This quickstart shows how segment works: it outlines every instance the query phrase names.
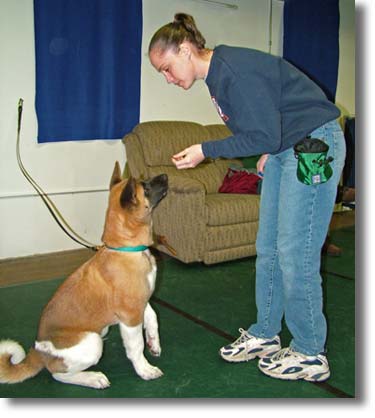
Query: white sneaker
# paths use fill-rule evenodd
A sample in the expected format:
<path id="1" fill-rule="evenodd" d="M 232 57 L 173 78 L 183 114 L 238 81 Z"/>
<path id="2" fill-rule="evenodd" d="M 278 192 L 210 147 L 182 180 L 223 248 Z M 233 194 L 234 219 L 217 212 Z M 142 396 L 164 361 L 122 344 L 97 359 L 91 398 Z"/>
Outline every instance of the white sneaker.
<path id="1" fill-rule="evenodd" d="M 239 338 L 232 343 L 221 348 L 219 352 L 220 356 L 225 360 L 229 362 L 242 362 L 251 360 L 257 357 L 261 358 L 268 355 L 271 355 L 277 352 L 281 349 L 280 342 L 280 338 L 277 336 L 271 339 L 265 339 L 252 336 L 246 331 L 241 328 L 238 330 L 241 334 Z"/>
<path id="2" fill-rule="evenodd" d="M 260 359 L 258 365 L 259 369 L 265 374 L 271 377 L 286 380 L 304 380 L 312 382 L 321 382 L 328 379 L 330 376 L 330 372 L 328 362 L 326 356 L 322 353 L 316 356 L 308 356 L 298 352 L 289 347 L 281 350 L 272 356 Z"/>

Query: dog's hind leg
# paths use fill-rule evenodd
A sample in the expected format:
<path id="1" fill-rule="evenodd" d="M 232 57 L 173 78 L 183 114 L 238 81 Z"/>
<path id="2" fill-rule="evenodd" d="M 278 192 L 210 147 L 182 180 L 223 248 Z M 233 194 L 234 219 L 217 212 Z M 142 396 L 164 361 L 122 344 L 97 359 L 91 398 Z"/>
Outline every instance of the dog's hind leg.
<path id="1" fill-rule="evenodd" d="M 152 308 L 148 302 L 145 310 L 144 317 L 144 325 L 147 345 L 150 352 L 153 356 L 160 356 L 161 352 L 161 349 L 158 328 L 158 324 L 157 317 L 155 312 Z"/>
<path id="2" fill-rule="evenodd" d="M 93 372 L 88 372 L 64 373 L 55 373 L 52 375 L 54 379 L 63 383 L 67 383 L 72 384 L 84 386 L 97 389 L 104 389 L 110 386 L 110 382 L 104 374 L 100 372 Z"/>
<path id="3" fill-rule="evenodd" d="M 142 323 L 134 327 L 130 327 L 120 322 L 120 330 L 127 357 L 132 363 L 136 372 L 142 379 L 147 380 L 155 379 L 160 377 L 163 375 L 162 371 L 158 368 L 149 364 L 143 353 L 144 349 L 144 342 L 142 328 Z"/>
<path id="4" fill-rule="evenodd" d="M 55 380 L 66 383 L 85 386 L 98 389 L 102 389 L 110 386 L 110 382 L 104 374 L 100 372 L 84 372 L 84 370 L 98 363 L 101 357 L 103 348 L 103 342 L 99 334 L 92 332 L 83 333 L 83 337 L 78 344 L 67 348 L 57 349 L 51 341 L 37 341 L 35 344 L 35 349 L 54 357 L 54 359 L 59 361 L 51 361 L 47 368 L 52 374 Z"/>

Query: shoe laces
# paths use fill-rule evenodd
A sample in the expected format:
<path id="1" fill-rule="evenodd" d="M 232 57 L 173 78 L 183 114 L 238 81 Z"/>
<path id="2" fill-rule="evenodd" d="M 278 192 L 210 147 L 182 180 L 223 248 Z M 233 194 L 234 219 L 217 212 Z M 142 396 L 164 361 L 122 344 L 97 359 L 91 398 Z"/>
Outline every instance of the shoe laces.
<path id="1" fill-rule="evenodd" d="M 251 337 L 245 329 L 239 328 L 239 330 L 240 334 L 241 334 L 239 338 L 232 343 L 233 346 L 236 346 L 243 343 L 246 343 Z"/>
<path id="2" fill-rule="evenodd" d="M 285 358 L 296 354 L 296 351 L 294 350 L 290 347 L 287 347 L 280 350 L 272 356 L 272 360 L 279 361 Z"/>

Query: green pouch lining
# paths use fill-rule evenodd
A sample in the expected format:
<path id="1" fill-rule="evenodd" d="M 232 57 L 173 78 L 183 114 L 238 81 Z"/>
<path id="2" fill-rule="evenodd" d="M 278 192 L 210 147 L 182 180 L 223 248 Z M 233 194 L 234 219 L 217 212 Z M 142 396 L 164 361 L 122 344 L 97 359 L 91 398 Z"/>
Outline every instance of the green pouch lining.
<path id="1" fill-rule="evenodd" d="M 329 147 L 326 143 L 319 139 L 307 137 L 295 144 L 294 149 L 295 155 L 298 160 L 297 171 L 297 176 L 298 180 L 307 185 L 315 185 L 324 183 L 329 180 L 333 173 L 332 167 L 330 166 L 330 162 L 334 160 L 331 156 L 327 158 Z"/>

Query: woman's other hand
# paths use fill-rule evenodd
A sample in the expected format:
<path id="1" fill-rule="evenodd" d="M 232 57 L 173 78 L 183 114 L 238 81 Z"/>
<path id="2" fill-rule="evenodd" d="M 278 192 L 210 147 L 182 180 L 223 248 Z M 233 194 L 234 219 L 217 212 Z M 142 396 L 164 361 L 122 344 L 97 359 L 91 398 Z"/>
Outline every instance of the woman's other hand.
<path id="1" fill-rule="evenodd" d="M 269 154 L 264 154 L 258 159 L 256 167 L 257 167 L 257 171 L 258 175 L 262 176 L 264 175 L 264 171 L 267 160 L 269 156 Z"/>

